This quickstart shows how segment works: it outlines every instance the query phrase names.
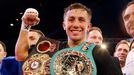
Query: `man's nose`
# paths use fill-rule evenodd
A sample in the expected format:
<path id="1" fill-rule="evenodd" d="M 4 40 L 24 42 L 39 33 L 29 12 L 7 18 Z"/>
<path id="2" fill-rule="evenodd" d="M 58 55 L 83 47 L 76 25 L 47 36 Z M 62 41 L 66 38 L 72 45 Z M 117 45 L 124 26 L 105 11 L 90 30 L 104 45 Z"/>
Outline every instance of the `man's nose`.
<path id="1" fill-rule="evenodd" d="M 121 50 L 120 53 L 123 54 L 124 54 L 124 50 Z"/>
<path id="2" fill-rule="evenodd" d="M 73 27 L 74 26 L 75 27 L 79 27 L 80 24 L 78 20 L 75 20 L 74 23 Z"/>
<path id="3" fill-rule="evenodd" d="M 98 39 L 96 39 L 96 44 L 99 45 L 100 43 Z"/>

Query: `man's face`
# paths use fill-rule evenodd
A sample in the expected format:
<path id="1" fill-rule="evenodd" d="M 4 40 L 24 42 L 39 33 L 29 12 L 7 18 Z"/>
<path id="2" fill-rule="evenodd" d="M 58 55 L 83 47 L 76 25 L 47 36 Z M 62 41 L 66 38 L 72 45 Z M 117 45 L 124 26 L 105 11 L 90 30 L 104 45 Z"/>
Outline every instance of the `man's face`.
<path id="1" fill-rule="evenodd" d="M 134 4 L 133 4 L 129 6 L 128 6 L 126 10 L 124 12 L 123 19 L 127 33 L 133 37 L 134 37 Z"/>
<path id="2" fill-rule="evenodd" d="M 97 30 L 94 30 L 90 31 L 88 35 L 88 39 L 89 41 L 98 45 L 101 45 L 103 40 L 102 34 Z"/>
<path id="3" fill-rule="evenodd" d="M 30 31 L 28 35 L 28 38 L 29 46 L 34 45 L 37 43 L 40 37 L 40 36 L 37 32 L 31 31 Z"/>
<path id="4" fill-rule="evenodd" d="M 0 43 L 0 60 L 1 62 L 4 58 L 5 56 L 6 58 L 6 52 L 5 52 L 3 47 Z"/>
<path id="5" fill-rule="evenodd" d="M 86 11 L 82 9 L 71 9 L 73 10 L 69 10 L 66 14 L 64 18 L 63 27 L 65 31 L 66 29 L 66 32 L 68 36 L 68 40 L 79 41 L 77 40 L 82 40 L 86 39 L 86 35 L 89 27 L 90 27 L 90 21 L 91 17 L 88 16 L 87 11 Z"/>
<path id="6" fill-rule="evenodd" d="M 115 51 L 114 55 L 116 58 L 117 56 L 120 62 L 125 62 L 126 60 L 126 58 L 128 54 L 129 50 L 129 46 L 126 44 L 120 44 Z"/>

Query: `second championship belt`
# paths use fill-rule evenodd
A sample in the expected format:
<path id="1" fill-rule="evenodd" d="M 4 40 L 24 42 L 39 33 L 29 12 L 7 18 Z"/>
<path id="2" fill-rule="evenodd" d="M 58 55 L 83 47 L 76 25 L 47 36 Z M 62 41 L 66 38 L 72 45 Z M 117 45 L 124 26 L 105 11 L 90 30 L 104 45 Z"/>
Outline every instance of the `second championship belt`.
<path id="1" fill-rule="evenodd" d="M 59 51 L 59 43 L 61 42 L 45 37 L 41 37 L 37 44 L 32 50 L 30 54 L 24 63 L 22 67 L 23 73 L 25 75 L 50 75 L 50 61 L 53 54 L 57 52 L 58 49 Z"/>
<path id="2" fill-rule="evenodd" d="M 78 46 L 71 48 L 66 48 L 61 50 L 56 53 L 55 54 L 52 58 L 50 64 L 50 71 L 51 75 L 97 75 L 97 71 L 95 61 L 94 63 L 94 59 L 92 53 L 93 49 L 95 46 L 95 44 L 90 44 L 87 42 L 82 43 L 80 46 Z"/>

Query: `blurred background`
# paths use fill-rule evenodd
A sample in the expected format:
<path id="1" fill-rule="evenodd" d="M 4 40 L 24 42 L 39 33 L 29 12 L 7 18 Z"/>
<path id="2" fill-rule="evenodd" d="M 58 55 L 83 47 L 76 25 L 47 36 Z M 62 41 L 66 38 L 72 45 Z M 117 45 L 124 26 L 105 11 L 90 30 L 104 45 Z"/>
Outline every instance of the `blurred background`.
<path id="1" fill-rule="evenodd" d="M 6 44 L 7 48 L 8 56 L 14 56 L 15 45 L 18 37 L 21 24 L 21 18 L 25 10 L 26 9 L 30 7 L 33 8 L 37 9 L 39 11 L 39 15 L 41 19 L 41 21 L 38 26 L 32 28 L 39 29 L 47 36 L 54 39 L 62 40 L 66 39 L 66 36 L 64 31 L 62 27 L 63 16 L 64 8 L 71 4 L 71 3 L 78 2 L 79 2 L 85 5 L 91 9 L 93 13 L 92 23 L 94 27 L 95 26 L 100 27 L 103 33 L 104 39 L 106 43 L 111 54 L 113 53 L 114 47 L 116 43 L 122 39 L 126 39 L 130 38 L 125 31 L 123 25 L 121 18 L 121 13 L 124 7 L 130 0 L 1 0 L 0 3 L 0 40 L 4 42 Z"/>

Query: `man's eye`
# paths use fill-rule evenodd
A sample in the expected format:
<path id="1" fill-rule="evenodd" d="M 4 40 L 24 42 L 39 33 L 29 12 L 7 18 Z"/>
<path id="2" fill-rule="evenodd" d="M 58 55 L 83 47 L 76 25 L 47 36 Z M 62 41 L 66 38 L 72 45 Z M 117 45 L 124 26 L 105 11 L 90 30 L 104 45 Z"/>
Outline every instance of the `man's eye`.
<path id="1" fill-rule="evenodd" d="M 68 21 L 74 21 L 74 19 L 70 18 L 72 19 L 68 19 Z"/>
<path id="2" fill-rule="evenodd" d="M 35 38 L 36 37 L 30 36 L 29 39 L 34 40 Z"/>
<path id="3" fill-rule="evenodd" d="M 99 36 L 99 40 L 102 40 L 101 36 L 100 38 Z"/>
<path id="4" fill-rule="evenodd" d="M 96 37 L 94 36 L 90 37 L 93 39 L 96 39 Z"/>
<path id="5" fill-rule="evenodd" d="M 131 16 L 127 15 L 123 17 L 125 18 L 124 19 L 125 21 L 129 19 L 129 17 Z"/>
<path id="6" fill-rule="evenodd" d="M 126 49 L 124 49 L 125 53 L 128 53 L 128 50 Z"/>
<path id="7" fill-rule="evenodd" d="M 84 22 L 86 20 L 82 18 L 79 18 L 80 23 L 81 22 Z"/>
<path id="8" fill-rule="evenodd" d="M 123 49 L 119 48 L 118 51 L 121 51 Z"/>

